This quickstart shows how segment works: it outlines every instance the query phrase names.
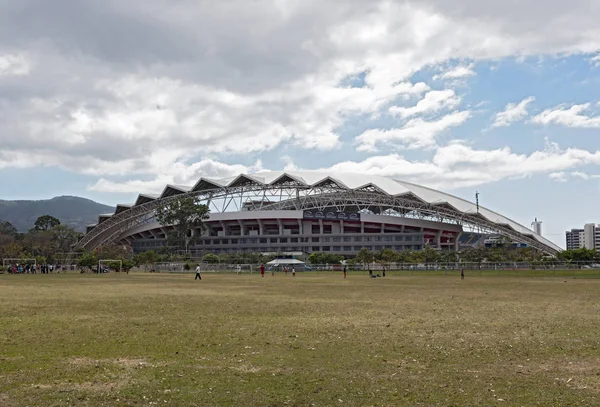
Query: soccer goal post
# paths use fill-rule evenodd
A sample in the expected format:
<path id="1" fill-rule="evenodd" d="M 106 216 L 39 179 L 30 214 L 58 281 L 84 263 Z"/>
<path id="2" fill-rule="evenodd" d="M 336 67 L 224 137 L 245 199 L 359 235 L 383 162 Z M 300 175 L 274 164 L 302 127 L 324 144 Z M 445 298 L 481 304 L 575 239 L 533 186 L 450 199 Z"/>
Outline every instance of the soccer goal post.
<path id="1" fill-rule="evenodd" d="M 106 259 L 104 260 L 99 260 L 98 265 L 98 271 L 99 273 L 104 272 L 103 265 L 105 265 L 105 269 L 114 269 L 116 272 L 118 266 L 118 272 L 122 272 L 122 260 L 116 260 Z"/>
<path id="2" fill-rule="evenodd" d="M 8 259 L 3 259 L 3 266 L 13 265 L 17 265 L 17 264 L 21 265 L 25 265 L 29 264 L 30 265 L 37 266 L 36 259 L 34 258 L 6 258 Z"/>

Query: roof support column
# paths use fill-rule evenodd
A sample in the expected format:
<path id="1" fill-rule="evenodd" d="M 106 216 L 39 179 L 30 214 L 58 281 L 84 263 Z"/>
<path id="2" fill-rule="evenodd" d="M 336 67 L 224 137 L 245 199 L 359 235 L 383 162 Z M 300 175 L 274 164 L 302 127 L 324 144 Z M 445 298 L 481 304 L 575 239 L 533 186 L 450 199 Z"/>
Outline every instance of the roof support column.
<path id="1" fill-rule="evenodd" d="M 364 222 L 361 221 L 361 234 L 364 234 Z"/>
<path id="2" fill-rule="evenodd" d="M 340 233 L 343 234 L 344 234 L 344 221 L 342 220 L 340 220 Z"/>
<path id="3" fill-rule="evenodd" d="M 262 219 L 256 219 L 258 220 L 259 228 L 259 235 L 261 236 L 265 235 L 264 223 L 263 223 Z"/>
<path id="4" fill-rule="evenodd" d="M 223 230 L 223 236 L 229 236 L 229 231 L 227 226 L 225 222 L 221 220 L 219 222 Z"/>
<path id="5" fill-rule="evenodd" d="M 241 236 L 245 236 L 246 234 L 246 230 L 245 225 L 243 221 L 244 220 L 238 219 L 238 223 L 240 226 L 240 232 Z"/>
<path id="6" fill-rule="evenodd" d="M 459 240 L 462 234 L 462 232 L 460 232 L 456 235 L 454 247 L 454 251 L 457 252 L 459 251 Z"/>
<path id="7" fill-rule="evenodd" d="M 283 229 L 283 224 L 281 220 L 281 219 L 278 218 L 277 220 L 279 228 L 279 235 L 283 235 L 284 234 L 283 231 L 284 227 Z"/>
<path id="8" fill-rule="evenodd" d="M 302 219 L 298 219 L 297 222 L 298 222 L 299 230 L 299 234 L 302 235 L 304 234 L 303 225 Z"/>
<path id="9" fill-rule="evenodd" d="M 439 229 L 436 235 L 436 245 L 438 249 L 441 249 L 441 239 L 442 231 L 440 230 Z"/>
<path id="10" fill-rule="evenodd" d="M 320 235 L 323 235 L 324 234 L 324 230 L 323 221 L 322 219 L 319 219 Z"/>
<path id="11" fill-rule="evenodd" d="M 385 223 L 381 223 L 381 232 L 382 234 L 385 233 Z"/>

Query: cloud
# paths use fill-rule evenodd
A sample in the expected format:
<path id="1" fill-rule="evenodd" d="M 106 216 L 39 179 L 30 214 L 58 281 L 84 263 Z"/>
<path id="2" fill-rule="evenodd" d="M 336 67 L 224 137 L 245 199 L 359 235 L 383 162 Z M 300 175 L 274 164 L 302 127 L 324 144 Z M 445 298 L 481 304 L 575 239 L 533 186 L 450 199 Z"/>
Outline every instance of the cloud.
<path id="1" fill-rule="evenodd" d="M 108 179 L 112 175 L 141 175 L 145 178 L 172 177 L 172 169 L 193 161 L 287 148 L 309 156 L 314 149 L 333 150 L 343 147 L 343 129 L 361 118 L 382 116 L 399 100 L 409 99 L 430 90 L 425 83 L 410 83 L 413 75 L 426 67 L 446 65 L 453 61 L 488 61 L 508 57 L 583 53 L 590 54 L 600 52 L 600 10 L 589 8 L 589 0 L 547 1 L 541 10 L 538 1 L 526 0 L 511 5 L 465 0 L 450 3 L 439 0 L 395 2 L 381 0 L 289 1 L 272 0 L 211 2 L 153 0 L 107 1 L 35 0 L 3 3 L 0 19 L 0 65 L 0 169 L 51 165 Z M 401 128 L 383 134 L 383 142 L 362 140 L 357 145 L 364 149 L 383 143 L 398 143 L 405 147 L 433 148 L 435 139 L 443 130 L 466 120 L 464 111 L 429 120 L 414 118 L 420 113 L 411 110 L 407 115 L 413 119 Z M 365 76 L 361 87 L 344 87 L 344 77 Z M 450 71 L 441 75 L 461 76 L 473 68 L 461 65 L 462 74 Z"/>
<path id="2" fill-rule="evenodd" d="M 590 63 L 595 67 L 600 67 L 600 54 L 599 54 L 595 56 L 591 58 L 590 59 Z"/>
<path id="3" fill-rule="evenodd" d="M 6 54 L 4 55 L 0 54 L 0 77 L 5 76 L 21 76 L 28 75 L 31 70 L 30 64 L 25 56 L 21 54 Z"/>
<path id="4" fill-rule="evenodd" d="M 559 106 L 552 109 L 548 109 L 531 119 L 532 123 L 544 125 L 555 124 L 567 127 L 580 128 L 600 128 L 600 116 L 589 116 L 582 114 L 591 108 L 591 103 L 584 103 L 586 104 L 574 105 L 570 107 Z"/>
<path id="5" fill-rule="evenodd" d="M 435 113 L 443 109 L 454 108 L 460 103 L 461 99 L 456 95 L 454 90 L 448 89 L 447 90 L 435 91 L 430 91 L 425 94 L 424 98 L 419 101 L 415 106 L 409 107 L 405 107 L 393 106 L 389 108 L 389 112 L 394 115 L 404 118 L 422 114 Z"/>
<path id="6" fill-rule="evenodd" d="M 460 79 L 475 76 L 476 72 L 473 70 L 474 64 L 472 63 L 468 65 L 460 65 L 453 68 L 441 74 L 433 76 L 433 80 L 444 79 Z"/>
<path id="7" fill-rule="evenodd" d="M 371 129 L 364 132 L 355 139 L 354 143 L 356 144 L 359 151 L 377 151 L 377 144 L 388 144 L 399 145 L 404 148 L 415 149 L 425 149 L 435 147 L 437 137 L 447 130 L 464 124 L 471 116 L 471 111 L 455 111 L 435 120 L 428 121 L 420 118 L 411 119 L 406 124 L 399 128 L 386 129 Z"/>
<path id="8" fill-rule="evenodd" d="M 527 106 L 534 101 L 535 101 L 535 97 L 529 97 L 524 99 L 520 102 L 518 104 L 512 103 L 507 104 L 504 111 L 500 112 L 495 115 L 495 120 L 491 127 L 504 127 L 509 126 L 513 123 L 520 121 L 524 119 L 528 116 Z"/>
<path id="9" fill-rule="evenodd" d="M 565 172 L 554 172 L 549 174 L 549 178 L 556 182 L 562 183 L 567 182 L 568 176 Z"/>

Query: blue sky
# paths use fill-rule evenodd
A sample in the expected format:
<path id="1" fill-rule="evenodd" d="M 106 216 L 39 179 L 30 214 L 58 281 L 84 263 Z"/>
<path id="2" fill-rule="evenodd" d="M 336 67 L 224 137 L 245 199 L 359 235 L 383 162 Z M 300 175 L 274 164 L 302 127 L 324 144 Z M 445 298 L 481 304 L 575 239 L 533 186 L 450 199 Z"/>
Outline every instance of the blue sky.
<path id="1" fill-rule="evenodd" d="M 369 173 L 421 183 L 473 200 L 478 190 L 482 204 L 528 226 L 535 216 L 544 222 L 544 235 L 564 246 L 564 230 L 598 221 L 596 206 L 600 177 L 600 11 L 585 1 L 548 2 L 542 13 L 533 0 L 500 8 L 493 2 L 456 1 L 451 9 L 442 1 L 402 2 L 341 0 L 335 4 L 262 0 L 257 8 L 240 1 L 234 15 L 222 4 L 208 9 L 191 0 L 167 5 L 161 0 L 144 2 L 148 15 L 139 15 L 140 1 L 103 3 L 103 14 L 83 1 L 75 10 L 68 0 L 60 0 L 51 5 L 12 4 L 0 18 L 0 36 L 10 39 L 0 44 L 0 199 L 42 199 L 60 195 L 78 195 L 111 205 L 134 201 L 139 192 L 159 192 L 166 183 L 192 184 L 201 176 L 218 177 L 262 170 L 315 169 Z M 120 35 L 118 42 L 104 35 L 107 25 Z"/>

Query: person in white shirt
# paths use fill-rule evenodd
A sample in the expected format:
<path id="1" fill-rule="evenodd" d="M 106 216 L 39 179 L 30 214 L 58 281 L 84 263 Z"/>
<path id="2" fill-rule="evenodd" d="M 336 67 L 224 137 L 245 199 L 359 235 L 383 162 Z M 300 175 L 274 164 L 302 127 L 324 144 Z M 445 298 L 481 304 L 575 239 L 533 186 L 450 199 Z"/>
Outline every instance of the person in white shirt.
<path id="1" fill-rule="evenodd" d="M 293 265 L 292 267 L 292 277 L 296 277 L 295 276 L 296 271 L 295 273 L 295 268 Z"/>
<path id="2" fill-rule="evenodd" d="M 198 279 L 202 280 L 201 279 L 200 270 L 200 265 L 198 264 L 195 270 L 196 271 L 195 280 Z"/>

